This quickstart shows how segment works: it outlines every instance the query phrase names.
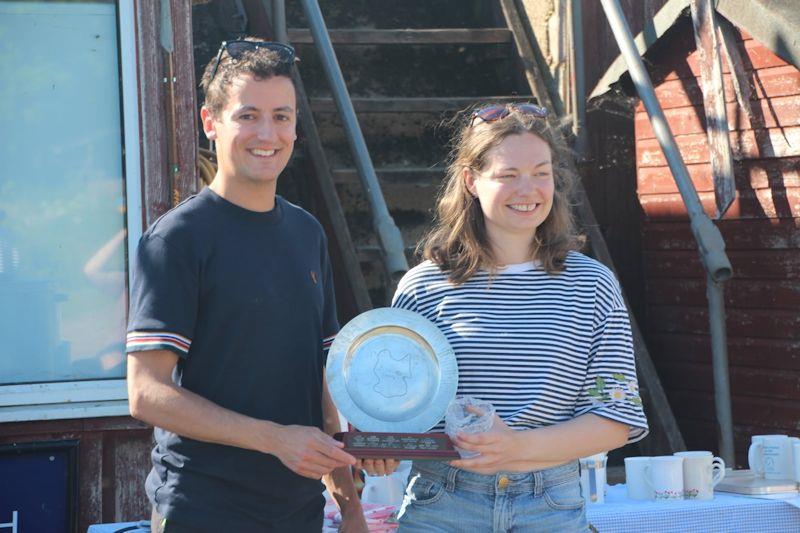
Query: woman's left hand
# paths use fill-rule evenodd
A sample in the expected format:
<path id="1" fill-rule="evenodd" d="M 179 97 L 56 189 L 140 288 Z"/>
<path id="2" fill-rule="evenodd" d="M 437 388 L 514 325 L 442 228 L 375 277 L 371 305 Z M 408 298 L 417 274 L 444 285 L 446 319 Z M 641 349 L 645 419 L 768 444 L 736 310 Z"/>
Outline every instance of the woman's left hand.
<path id="1" fill-rule="evenodd" d="M 354 468 L 364 470 L 369 476 L 387 476 L 392 474 L 399 467 L 399 461 L 394 459 L 358 459 Z"/>
<path id="2" fill-rule="evenodd" d="M 510 428 L 496 413 L 493 420 L 492 428 L 487 432 L 476 434 L 459 433 L 454 442 L 459 448 L 480 453 L 478 457 L 451 461 L 450 466 L 482 474 L 493 474 L 502 470 L 514 470 L 513 465 L 523 460 L 520 449 L 520 433 Z"/>

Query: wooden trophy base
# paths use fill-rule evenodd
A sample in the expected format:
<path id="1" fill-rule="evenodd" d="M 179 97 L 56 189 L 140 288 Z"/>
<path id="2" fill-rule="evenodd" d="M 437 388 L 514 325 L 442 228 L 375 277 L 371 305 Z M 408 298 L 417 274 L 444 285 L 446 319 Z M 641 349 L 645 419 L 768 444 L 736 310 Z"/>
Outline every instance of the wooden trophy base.
<path id="1" fill-rule="evenodd" d="M 449 437 L 443 433 L 406 433 L 362 432 L 343 432 L 334 434 L 334 438 L 345 443 L 344 451 L 360 459 L 430 460 L 446 461 L 460 458 Z"/>

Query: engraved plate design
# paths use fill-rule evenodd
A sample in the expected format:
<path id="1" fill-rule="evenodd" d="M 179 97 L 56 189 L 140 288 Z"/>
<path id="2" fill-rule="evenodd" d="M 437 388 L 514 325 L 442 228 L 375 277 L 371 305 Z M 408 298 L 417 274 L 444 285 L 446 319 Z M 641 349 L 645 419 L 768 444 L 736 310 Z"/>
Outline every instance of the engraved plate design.
<path id="1" fill-rule="evenodd" d="M 420 433 L 428 430 L 441 420 L 448 404 L 455 396 L 458 378 L 455 356 L 445 337 L 435 325 L 417 313 L 400 309 L 382 308 L 369 311 L 354 318 L 338 334 L 331 347 L 326 368 L 328 385 L 334 402 L 349 422 L 362 431 Z"/>

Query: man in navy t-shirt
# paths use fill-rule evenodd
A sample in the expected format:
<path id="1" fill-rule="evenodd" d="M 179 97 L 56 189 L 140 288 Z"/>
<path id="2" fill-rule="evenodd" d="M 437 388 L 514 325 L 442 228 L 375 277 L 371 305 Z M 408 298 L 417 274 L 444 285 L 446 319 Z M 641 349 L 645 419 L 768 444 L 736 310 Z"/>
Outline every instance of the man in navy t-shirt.
<path id="1" fill-rule="evenodd" d="M 321 225 L 305 211 L 276 196 L 276 180 L 290 159 L 296 137 L 296 94 L 289 74 L 295 52 L 290 47 L 251 39 L 226 43 L 206 68 L 202 83 L 206 99 L 201 114 L 205 135 L 216 143 L 219 170 L 210 186 L 165 214 L 146 231 L 138 246 L 133 270 L 127 343 L 130 414 L 156 426 L 152 468 L 145 487 L 153 506 L 154 531 L 243 532 L 257 531 L 320 532 L 323 519 L 322 479 L 342 509 L 345 531 L 367 531 L 349 470 L 355 461 L 329 434 L 338 430 L 338 416 L 325 385 L 324 366 L 328 345 L 338 331 L 331 268 Z"/>

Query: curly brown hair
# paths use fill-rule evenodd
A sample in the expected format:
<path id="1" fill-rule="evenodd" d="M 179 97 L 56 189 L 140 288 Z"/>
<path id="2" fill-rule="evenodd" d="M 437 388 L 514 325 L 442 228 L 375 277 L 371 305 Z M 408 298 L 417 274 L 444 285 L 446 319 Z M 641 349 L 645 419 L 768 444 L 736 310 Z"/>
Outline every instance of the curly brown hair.
<path id="1" fill-rule="evenodd" d="M 561 271 L 568 252 L 579 248 L 575 225 L 569 201 L 576 178 L 568 172 L 563 162 L 571 155 L 560 148 L 554 139 L 557 134 L 544 118 L 521 112 L 512 105 L 508 106 L 508 116 L 490 123 L 480 123 L 474 127 L 470 125 L 472 110 L 485 106 L 481 103 L 462 112 L 455 118 L 460 127 L 453 140 L 446 176 L 438 197 L 433 227 L 418 245 L 417 251 L 448 273 L 448 279 L 455 284 L 461 284 L 482 268 L 494 273 L 498 267 L 490 245 L 480 204 L 470 193 L 465 183 L 464 174 L 465 168 L 479 171 L 484 169 L 488 152 L 509 136 L 531 133 L 543 139 L 550 146 L 555 189 L 552 209 L 546 219 L 537 229 L 530 247 L 530 258 L 539 260 L 548 273 L 555 274 Z"/>
<path id="2" fill-rule="evenodd" d="M 255 48 L 244 52 L 239 58 L 233 58 L 225 51 L 221 56 L 218 68 L 212 80 L 212 72 L 216 63 L 216 57 L 212 58 L 206 66 L 200 84 L 204 97 L 203 106 L 210 110 L 213 115 L 218 115 L 227 103 L 227 90 L 233 79 L 242 74 L 249 74 L 258 80 L 263 80 L 278 76 L 285 76 L 294 82 L 291 76 L 291 68 L 292 64 L 282 59 L 278 52 L 264 48 Z M 255 37 L 245 37 L 241 40 L 252 42 L 268 42 L 263 39 Z"/>

